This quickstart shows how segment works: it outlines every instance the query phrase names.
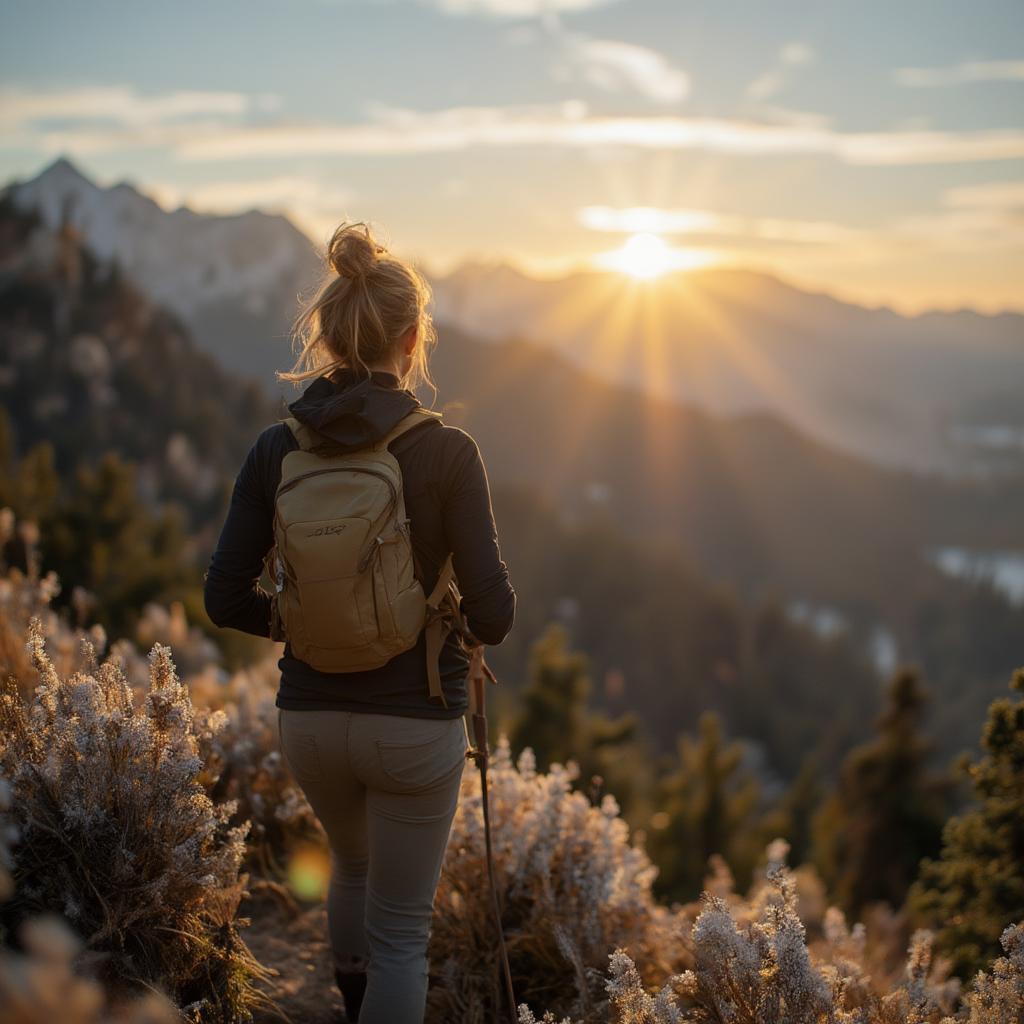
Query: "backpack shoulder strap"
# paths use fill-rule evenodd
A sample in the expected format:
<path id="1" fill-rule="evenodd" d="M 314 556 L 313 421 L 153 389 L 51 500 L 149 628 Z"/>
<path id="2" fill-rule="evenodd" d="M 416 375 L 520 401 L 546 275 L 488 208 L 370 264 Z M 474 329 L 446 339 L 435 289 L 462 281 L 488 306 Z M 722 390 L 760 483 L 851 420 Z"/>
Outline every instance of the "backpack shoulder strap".
<path id="1" fill-rule="evenodd" d="M 373 446 L 373 450 L 378 452 L 386 450 L 389 445 L 400 436 L 413 427 L 429 419 L 441 420 L 441 414 L 422 407 L 417 407 L 400 420 L 390 431 Z"/>
<path id="2" fill-rule="evenodd" d="M 312 451 L 324 438 L 311 428 L 292 417 L 287 417 L 283 421 L 294 436 L 302 451 Z"/>
<path id="3" fill-rule="evenodd" d="M 441 420 L 441 414 L 418 406 L 397 423 L 388 433 L 372 446 L 372 450 L 378 452 L 386 450 L 389 444 L 410 429 L 428 419 Z M 282 420 L 293 434 L 300 448 L 304 451 L 310 452 L 326 445 L 332 444 L 314 429 L 292 417 Z"/>

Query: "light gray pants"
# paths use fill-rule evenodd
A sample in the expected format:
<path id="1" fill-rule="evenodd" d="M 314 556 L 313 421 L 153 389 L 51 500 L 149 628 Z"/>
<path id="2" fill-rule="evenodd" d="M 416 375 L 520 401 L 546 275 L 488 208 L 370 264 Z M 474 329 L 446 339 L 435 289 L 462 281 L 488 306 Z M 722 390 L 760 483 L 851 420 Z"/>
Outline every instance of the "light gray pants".
<path id="1" fill-rule="evenodd" d="M 335 711 L 278 709 L 282 751 L 293 774 L 328 835 L 331 858 L 331 874 L 327 907 L 330 942 L 338 971 L 367 970 L 367 987 L 359 1024 L 422 1024 L 427 990 L 427 950 L 434 899 L 451 824 L 457 804 L 467 745 L 465 719 L 426 719 L 392 715 Z"/>

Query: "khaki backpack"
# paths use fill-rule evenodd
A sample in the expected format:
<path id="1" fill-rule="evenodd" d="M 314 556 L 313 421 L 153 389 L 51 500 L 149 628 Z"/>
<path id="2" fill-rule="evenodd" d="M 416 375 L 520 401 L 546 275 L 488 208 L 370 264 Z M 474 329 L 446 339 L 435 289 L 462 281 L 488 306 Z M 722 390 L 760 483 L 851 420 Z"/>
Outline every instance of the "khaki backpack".
<path id="1" fill-rule="evenodd" d="M 425 628 L 429 695 L 446 707 L 437 660 L 446 635 L 452 628 L 464 629 L 450 554 L 429 597 L 425 594 L 417 573 L 404 501 L 400 467 L 387 446 L 411 427 L 441 414 L 417 407 L 372 447 L 341 453 L 333 441 L 291 417 L 285 421 L 300 446 L 285 456 L 275 499 L 274 543 L 265 564 L 273 582 L 271 637 L 287 640 L 294 655 L 321 672 L 346 672 L 378 668 L 414 645 Z"/>

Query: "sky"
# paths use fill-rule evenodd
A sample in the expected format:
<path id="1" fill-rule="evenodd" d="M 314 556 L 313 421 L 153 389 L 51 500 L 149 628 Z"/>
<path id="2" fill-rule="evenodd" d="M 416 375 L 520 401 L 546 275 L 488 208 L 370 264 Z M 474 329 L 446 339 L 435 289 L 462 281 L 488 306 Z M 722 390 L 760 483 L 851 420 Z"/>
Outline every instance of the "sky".
<path id="1" fill-rule="evenodd" d="M 541 277 L 602 264 L 640 232 L 683 266 L 734 264 L 770 271 L 796 284 L 904 312 L 970 306 L 982 311 L 1024 310 L 1024 4 L 1019 0 L 358 0 L 89 0 L 1 0 L 0 5 L 0 181 L 30 177 L 62 153 L 102 185 L 128 180 L 167 206 L 228 213 L 255 207 L 287 213 L 320 244 L 342 219 L 369 221 L 389 246 L 437 274 L 467 261 L 505 261 Z"/>

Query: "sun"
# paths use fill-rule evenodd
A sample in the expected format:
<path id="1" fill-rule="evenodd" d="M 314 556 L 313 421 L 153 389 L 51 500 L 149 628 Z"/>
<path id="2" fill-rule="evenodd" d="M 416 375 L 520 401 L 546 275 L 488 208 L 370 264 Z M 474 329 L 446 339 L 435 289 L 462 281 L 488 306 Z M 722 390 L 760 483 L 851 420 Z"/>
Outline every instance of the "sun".
<path id="1" fill-rule="evenodd" d="M 671 264 L 671 250 L 665 241 L 658 236 L 650 233 L 639 233 L 630 237 L 621 249 L 621 269 L 632 276 L 643 279 L 656 277 L 668 270 Z"/>
<path id="2" fill-rule="evenodd" d="M 647 280 L 655 278 L 670 270 L 694 268 L 708 262 L 707 256 L 696 250 L 672 248 L 664 239 L 653 233 L 643 232 L 632 235 L 621 248 L 600 255 L 597 259 L 598 264 L 618 271 L 636 279 Z"/>

